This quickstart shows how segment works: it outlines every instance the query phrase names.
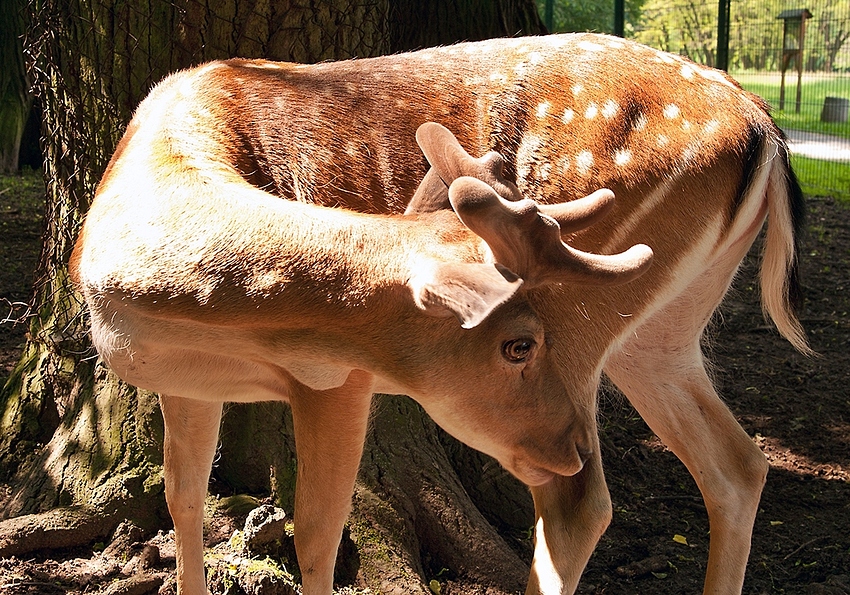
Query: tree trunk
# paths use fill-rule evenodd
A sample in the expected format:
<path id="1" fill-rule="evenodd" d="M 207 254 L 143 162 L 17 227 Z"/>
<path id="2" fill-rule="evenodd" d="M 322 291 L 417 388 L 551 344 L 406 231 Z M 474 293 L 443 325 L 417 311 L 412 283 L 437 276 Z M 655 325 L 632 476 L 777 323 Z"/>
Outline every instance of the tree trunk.
<path id="1" fill-rule="evenodd" d="M 165 4 L 156 0 L 29 0 L 26 48 L 44 114 L 46 205 L 44 245 L 37 273 L 36 308 L 25 353 L 0 394 L 0 478 L 13 484 L 14 495 L 3 512 L 5 517 L 29 516 L 0 522 L 0 556 L 25 551 L 36 526 L 59 528 L 46 543 L 88 542 L 108 536 L 123 517 L 149 529 L 168 525 L 161 470 L 162 421 L 155 396 L 122 384 L 92 353 L 84 307 L 69 285 L 66 263 L 91 195 L 137 103 L 167 72 L 214 58 L 237 56 L 308 62 L 379 54 L 454 41 L 543 31 L 532 0 L 467 1 L 356 0 L 313 1 L 179 0 Z M 437 574 L 496 592 L 520 591 L 527 577 L 528 541 L 519 538 L 533 523 L 533 506 L 526 490 L 492 461 L 466 449 L 443 434 L 409 398 L 379 396 L 350 524 L 361 562 L 359 581 L 382 592 L 425 593 L 428 579 Z M 296 465 L 289 409 L 278 403 L 229 406 L 222 425 L 215 479 L 237 492 L 274 493 L 281 504 L 291 512 Z"/>

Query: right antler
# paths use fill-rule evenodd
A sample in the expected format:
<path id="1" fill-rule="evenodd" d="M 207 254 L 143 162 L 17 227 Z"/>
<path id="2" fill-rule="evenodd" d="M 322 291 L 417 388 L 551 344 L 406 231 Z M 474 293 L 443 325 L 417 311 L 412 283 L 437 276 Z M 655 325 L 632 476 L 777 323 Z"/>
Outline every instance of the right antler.
<path id="1" fill-rule="evenodd" d="M 604 255 L 589 253 L 572 248 L 561 241 L 562 226 L 572 230 L 580 229 L 596 218 L 610 206 L 614 194 L 605 189 L 574 202 L 581 203 L 572 209 L 556 208 L 547 213 L 530 198 L 514 202 L 505 200 L 488 184 L 477 178 L 462 176 L 452 182 L 448 192 L 451 205 L 463 223 L 484 240 L 490 248 L 496 262 L 504 266 L 523 279 L 526 287 L 563 282 L 583 282 L 595 285 L 614 285 L 627 282 L 643 274 L 649 267 L 653 254 L 648 246 L 639 244 L 620 254 Z"/>
<path id="2" fill-rule="evenodd" d="M 504 159 L 497 151 L 491 151 L 477 159 L 470 156 L 461 146 L 451 131 L 436 122 L 426 122 L 417 129 L 416 140 L 432 167 L 427 173 L 417 190 L 407 208 L 406 213 L 435 211 L 450 208 L 447 189 L 455 179 L 464 176 L 476 178 L 490 185 L 501 196 L 507 200 L 516 201 L 522 200 L 522 195 L 516 186 L 503 176 Z"/>

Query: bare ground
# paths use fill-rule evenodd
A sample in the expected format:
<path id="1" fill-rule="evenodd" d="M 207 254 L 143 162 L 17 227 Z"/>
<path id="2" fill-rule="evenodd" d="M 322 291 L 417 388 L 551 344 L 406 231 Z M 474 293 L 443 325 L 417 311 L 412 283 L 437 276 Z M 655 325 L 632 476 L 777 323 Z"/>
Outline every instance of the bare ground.
<path id="1" fill-rule="evenodd" d="M 755 252 L 751 254 L 710 333 L 707 349 L 714 364 L 718 388 L 741 423 L 769 458 L 771 468 L 754 531 L 753 545 L 744 592 L 750 594 L 850 595 L 850 309 L 850 209 L 828 198 L 810 198 L 809 234 L 805 242 L 803 269 L 807 295 L 803 318 L 818 357 L 809 359 L 794 352 L 763 320 L 758 302 Z M 610 390 L 600 399 L 603 454 L 614 505 L 614 520 L 591 560 L 578 592 L 585 594 L 675 594 L 700 592 L 707 556 L 709 523 L 695 484 L 679 461 L 657 440 L 625 400 Z M 24 558 L 0 559 L 0 592 L 12 594 L 117 594 L 174 593 L 173 541 L 167 532 L 146 537 L 125 526 L 111 544 L 98 544 L 72 551 L 48 551 Z M 41 183 L 37 175 L 0 177 L 0 319 L 22 317 L 29 294 L 39 248 Z M 0 324 L 0 382 L 17 362 L 25 337 L 24 325 Z M 244 511 L 218 512 L 210 523 L 208 545 L 225 540 L 244 521 Z M 442 593 L 463 593 L 462 589 L 441 582 Z M 256 593 L 284 592 L 267 589 Z"/>

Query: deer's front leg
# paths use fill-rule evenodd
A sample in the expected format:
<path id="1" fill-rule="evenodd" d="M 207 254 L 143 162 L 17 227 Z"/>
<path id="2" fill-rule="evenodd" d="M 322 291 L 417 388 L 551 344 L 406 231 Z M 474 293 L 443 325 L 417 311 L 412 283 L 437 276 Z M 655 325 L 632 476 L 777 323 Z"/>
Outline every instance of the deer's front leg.
<path id="1" fill-rule="evenodd" d="M 164 464 L 166 499 L 175 529 L 178 595 L 206 595 L 203 555 L 203 525 L 204 503 L 221 420 L 222 404 L 162 395 L 160 401 L 165 427 L 164 450 Z"/>
<path id="2" fill-rule="evenodd" d="M 586 463 L 581 472 L 571 477 L 557 477 L 546 485 L 531 488 L 535 507 L 535 551 L 526 595 L 564 595 L 573 593 L 578 585 L 579 579 L 599 539 L 610 523 L 612 512 L 610 496 L 604 478 L 600 451 L 597 437 L 593 446 L 593 455 Z"/>
<path id="3" fill-rule="evenodd" d="M 302 576 L 303 595 L 328 595 L 332 592 L 334 564 L 344 525 L 351 508 L 351 499 L 365 440 L 371 404 L 372 388 L 372 375 L 355 369 L 341 387 L 324 391 L 314 391 L 301 387 L 291 399 L 298 465 L 295 506 L 295 545 Z"/>

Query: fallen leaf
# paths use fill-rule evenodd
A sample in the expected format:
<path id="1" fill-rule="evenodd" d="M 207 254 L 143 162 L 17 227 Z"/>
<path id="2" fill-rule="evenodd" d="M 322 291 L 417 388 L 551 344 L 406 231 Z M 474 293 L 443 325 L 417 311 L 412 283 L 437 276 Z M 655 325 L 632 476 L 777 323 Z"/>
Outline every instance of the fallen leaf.
<path id="1" fill-rule="evenodd" d="M 685 545 L 689 545 L 687 540 L 685 536 L 678 534 L 674 534 L 673 539 L 676 542 Z"/>

